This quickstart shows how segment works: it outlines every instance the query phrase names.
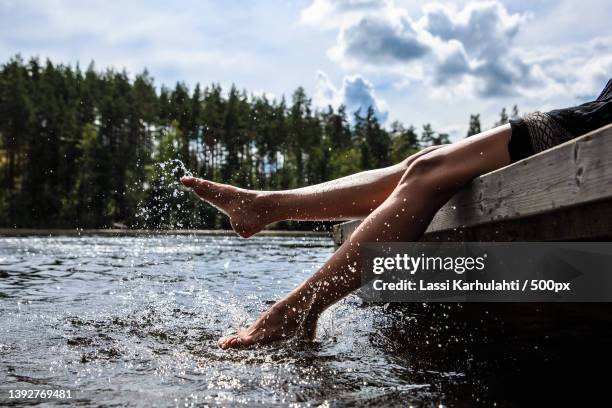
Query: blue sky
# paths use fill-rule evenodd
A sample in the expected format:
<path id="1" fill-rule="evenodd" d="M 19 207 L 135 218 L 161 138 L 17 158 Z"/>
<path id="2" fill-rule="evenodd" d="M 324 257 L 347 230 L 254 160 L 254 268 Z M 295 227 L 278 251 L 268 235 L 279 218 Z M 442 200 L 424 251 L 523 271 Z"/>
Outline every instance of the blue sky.
<path id="1" fill-rule="evenodd" d="M 290 95 L 297 86 L 303 85 L 317 106 L 345 104 L 351 109 L 372 104 L 386 125 L 395 120 L 418 126 L 430 121 L 436 130 L 449 132 L 455 140 L 465 134 L 470 113 L 481 113 L 484 127 L 492 125 L 502 107 L 517 104 L 522 112 L 572 105 L 594 97 L 612 75 L 612 4 L 609 0 L 475 1 L 442 2 L 389 0 L 211 1 L 126 1 L 0 0 L 0 60 L 5 61 L 19 52 L 23 57 L 38 56 L 57 62 L 79 63 L 84 67 L 93 59 L 99 69 L 109 66 L 127 69 L 132 75 L 147 67 L 158 83 L 172 86 L 178 80 L 189 84 L 218 82 L 227 87 L 233 83 L 254 93 L 266 93 L 271 96 Z"/>

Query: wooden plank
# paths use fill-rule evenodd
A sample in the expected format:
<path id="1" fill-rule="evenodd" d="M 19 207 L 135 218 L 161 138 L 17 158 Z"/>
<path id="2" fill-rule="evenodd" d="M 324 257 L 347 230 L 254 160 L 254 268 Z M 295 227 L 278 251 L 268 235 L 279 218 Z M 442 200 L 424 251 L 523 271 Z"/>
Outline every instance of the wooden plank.
<path id="1" fill-rule="evenodd" d="M 361 222 L 360 220 L 353 220 L 355 221 L 350 221 L 335 225 L 334 226 L 332 232 L 332 237 L 335 244 L 337 246 L 341 245 L 345 241 L 346 241 L 355 230 L 359 226 Z"/>
<path id="2" fill-rule="evenodd" d="M 459 242 L 464 241 L 476 242 L 511 241 L 563 241 L 586 240 L 591 241 L 612 239 L 612 201 L 604 200 L 523 218 L 505 220 L 468 227 L 426 232 L 421 240 L 438 242 L 451 241 Z"/>
<path id="3" fill-rule="evenodd" d="M 476 225 L 500 220 L 521 218 L 612 197 L 612 124 L 606 127 L 496 171 L 479 177 L 459 192 L 437 213 L 428 230 L 432 231 Z"/>
<path id="4" fill-rule="evenodd" d="M 586 239 L 589 235 L 598 236 L 611 235 L 610 222 L 610 203 L 591 207 L 586 205 L 600 201 L 612 202 L 612 124 L 588 134 L 498 170 L 478 177 L 452 197 L 437 213 L 427 230 L 423 240 L 459 238 L 456 233 L 470 234 L 471 240 L 486 236 L 492 238 L 491 225 L 503 226 L 504 233 L 494 240 L 525 240 L 527 236 L 535 240 L 546 240 L 561 237 L 565 239 Z M 348 238 L 361 221 L 353 221 L 335 226 L 333 233 L 334 241 L 339 244 Z M 584 211 L 568 210 L 574 207 L 585 207 Z M 598 219 L 597 225 L 590 222 L 595 215 Z M 550 214 L 540 220 L 536 219 L 540 214 Z M 548 226 L 552 224 L 556 226 L 553 232 Z M 586 207 L 591 208 L 594 213 L 587 212 Z M 555 222 L 562 219 L 564 223 Z"/>

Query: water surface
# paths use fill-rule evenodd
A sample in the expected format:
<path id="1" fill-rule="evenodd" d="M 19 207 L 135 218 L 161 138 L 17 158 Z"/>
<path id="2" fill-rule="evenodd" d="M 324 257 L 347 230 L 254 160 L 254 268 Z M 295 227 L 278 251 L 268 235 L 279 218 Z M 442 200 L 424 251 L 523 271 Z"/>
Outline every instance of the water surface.
<path id="1" fill-rule="evenodd" d="M 241 328 L 318 268 L 333 251 L 331 239 L 318 237 L 257 237 L 247 240 L 232 237 L 204 236 L 94 237 L 30 237 L 0 238 L 0 400 L 5 404 L 19 404 L 6 399 L 8 389 L 56 388 L 73 390 L 74 405 L 141 406 L 175 406 L 208 405 L 237 406 L 409 406 L 470 406 L 476 402 L 500 406 L 521 406 L 513 380 L 525 375 L 525 360 L 554 371 L 567 342 L 556 340 L 581 335 L 574 325 L 552 323 L 549 315 L 529 307 L 527 321 L 523 314 L 501 315 L 486 308 L 468 309 L 460 305 L 414 305 L 410 307 L 387 305 L 364 305 L 355 294 L 328 310 L 321 319 L 315 345 L 279 344 L 250 350 L 224 351 L 216 347 L 217 338 Z M 515 327 L 537 327 L 519 333 Z M 565 337 L 555 335 L 565 328 Z M 581 330 L 593 330 L 586 323 Z"/>

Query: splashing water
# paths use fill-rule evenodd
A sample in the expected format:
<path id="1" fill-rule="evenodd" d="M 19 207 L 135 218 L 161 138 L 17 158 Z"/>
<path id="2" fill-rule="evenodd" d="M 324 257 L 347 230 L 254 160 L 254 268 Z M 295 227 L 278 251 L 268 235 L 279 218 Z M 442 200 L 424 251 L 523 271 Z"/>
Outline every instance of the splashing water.
<path id="1" fill-rule="evenodd" d="M 191 191 L 191 189 L 185 186 L 179 181 L 182 176 L 188 176 L 193 177 L 192 173 L 185 165 L 181 160 L 177 159 L 172 159 L 165 162 L 157 164 L 160 168 L 170 174 L 170 183 L 166 186 L 169 188 L 173 187 L 183 191 Z"/>
<path id="2" fill-rule="evenodd" d="M 149 237 L 29 237 L 0 239 L 0 379 L 2 386 L 0 406 L 19 404 L 7 399 L 6 389 L 70 389 L 75 394 L 70 406 L 374 406 L 496 406 L 530 406 L 528 399 L 542 390 L 542 378 L 557 378 L 559 371 L 581 377 L 589 373 L 577 364 L 585 359 L 606 363 L 606 349 L 612 339 L 611 327 L 596 320 L 605 310 L 590 318 L 577 314 L 573 304 L 482 306 L 444 304 L 364 307 L 357 296 L 350 296 L 322 315 L 315 345 L 305 346 L 295 342 L 245 350 L 222 351 L 215 345 L 218 338 L 245 325 L 317 269 L 333 250 L 329 237 L 256 237 L 246 240 L 230 236 L 184 236 L 158 235 Z M 567 397 L 556 390 L 542 394 L 554 405 L 554 396 Z M 560 330 L 561 324 L 545 317 L 561 316 L 568 330 Z M 499 314 L 502 307 L 522 312 Z M 64 402 L 47 400 L 45 406 Z"/>
<path id="3" fill-rule="evenodd" d="M 191 214 L 196 210 L 195 201 L 188 195 L 193 190 L 180 183 L 181 176 L 193 176 L 193 174 L 180 159 L 172 159 L 164 162 L 158 163 L 153 166 L 153 185 L 145 185 L 145 198 L 138 203 L 136 215 L 138 221 L 135 227 L 156 230 L 195 228 L 201 224 L 202 220 L 195 220 Z M 141 188 L 142 183 L 138 183 L 134 188 Z"/>
<path id="4" fill-rule="evenodd" d="M 440 401 L 441 384 L 449 388 L 462 375 L 437 365 L 437 371 L 424 372 L 412 362 L 410 354 L 392 351 L 400 344 L 390 328 L 398 318 L 380 308 L 361 308 L 358 298 L 352 297 L 333 307 L 320 320 L 317 344 L 306 347 L 298 343 L 280 344 L 250 350 L 222 351 L 216 345 L 218 337 L 241 328 L 317 269 L 332 252 L 332 244 L 328 237 L 256 237 L 246 241 L 235 237 L 158 235 L 149 237 L 102 237 L 12 238 L 0 241 L 0 258 L 5 275 L 0 285 L 0 378 L 6 388 L 60 387 L 73 390 L 77 396 L 75 404 L 104 403 L 108 405 L 221 405 L 225 406 L 280 405 L 319 405 L 328 400 L 342 398 L 357 405 L 375 405 L 382 400 L 393 406 L 409 401 Z"/>

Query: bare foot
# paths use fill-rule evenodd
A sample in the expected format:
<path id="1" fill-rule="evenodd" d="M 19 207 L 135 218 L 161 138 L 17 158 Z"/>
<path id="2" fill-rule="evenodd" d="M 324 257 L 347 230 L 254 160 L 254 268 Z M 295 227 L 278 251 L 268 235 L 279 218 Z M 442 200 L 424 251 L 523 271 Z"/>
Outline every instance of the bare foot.
<path id="1" fill-rule="evenodd" d="M 287 340 L 293 337 L 300 337 L 310 341 L 314 339 L 316 333 L 317 315 L 313 315 L 308 312 L 294 307 L 282 301 L 280 301 L 267 311 L 262 314 L 249 328 L 240 333 L 222 338 L 218 342 L 219 347 L 223 349 L 248 347 L 256 344 L 260 345 L 282 340 Z"/>
<path id="2" fill-rule="evenodd" d="M 229 217 L 231 225 L 235 232 L 241 236 L 247 238 L 262 230 L 266 225 L 274 221 L 271 216 L 272 207 L 268 202 L 265 192 L 260 192 L 238 188 L 230 185 L 212 182 L 208 180 L 186 176 L 181 178 L 182 184 L 193 189 L 196 194 L 203 200 L 212 205 L 224 213 Z"/>

